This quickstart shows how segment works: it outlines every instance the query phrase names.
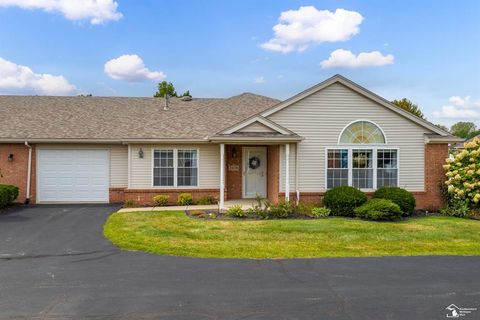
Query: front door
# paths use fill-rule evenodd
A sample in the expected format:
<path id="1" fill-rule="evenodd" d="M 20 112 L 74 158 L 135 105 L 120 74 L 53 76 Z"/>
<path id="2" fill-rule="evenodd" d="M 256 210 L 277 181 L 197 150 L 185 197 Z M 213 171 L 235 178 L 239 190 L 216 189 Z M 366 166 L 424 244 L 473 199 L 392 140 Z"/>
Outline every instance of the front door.
<path id="1" fill-rule="evenodd" d="M 266 197 L 266 180 L 267 176 L 266 147 L 243 147 L 243 198 L 253 198 L 257 196 Z"/>

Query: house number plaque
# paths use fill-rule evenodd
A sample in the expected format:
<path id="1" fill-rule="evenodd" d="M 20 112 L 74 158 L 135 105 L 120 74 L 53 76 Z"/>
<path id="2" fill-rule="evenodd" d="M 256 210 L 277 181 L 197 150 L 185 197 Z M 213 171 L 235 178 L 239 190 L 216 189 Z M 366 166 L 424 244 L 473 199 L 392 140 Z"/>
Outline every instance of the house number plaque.
<path id="1" fill-rule="evenodd" d="M 239 171 L 239 165 L 233 164 L 229 164 L 228 167 L 228 171 Z"/>

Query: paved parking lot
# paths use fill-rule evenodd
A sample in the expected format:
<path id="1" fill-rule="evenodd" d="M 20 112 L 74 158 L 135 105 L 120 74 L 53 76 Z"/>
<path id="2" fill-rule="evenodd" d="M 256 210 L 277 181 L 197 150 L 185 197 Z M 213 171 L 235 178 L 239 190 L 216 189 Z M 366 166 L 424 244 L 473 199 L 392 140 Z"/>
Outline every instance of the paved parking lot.
<path id="1" fill-rule="evenodd" d="M 198 259 L 153 255 L 141 252 L 121 251 L 102 236 L 102 226 L 109 214 L 118 208 L 110 205 L 54 205 L 17 208 L 8 214 L 0 215 L 0 319 L 249 319 L 446 319 L 446 307 L 452 303 L 459 307 L 480 307 L 480 257 L 406 257 L 275 260 Z M 474 311 L 462 319 L 480 319 L 480 311 Z"/>

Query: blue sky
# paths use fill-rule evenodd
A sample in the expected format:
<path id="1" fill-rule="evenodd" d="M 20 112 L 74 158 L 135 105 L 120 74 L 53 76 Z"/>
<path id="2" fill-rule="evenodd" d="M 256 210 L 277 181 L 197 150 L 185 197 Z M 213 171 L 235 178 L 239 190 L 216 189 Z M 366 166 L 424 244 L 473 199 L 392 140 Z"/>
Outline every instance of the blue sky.
<path id="1" fill-rule="evenodd" d="M 64 0 L 57 0 L 59 5 L 51 7 L 51 1 L 39 0 L 37 6 L 27 7 L 19 0 L 0 0 L 0 94 L 68 94 L 91 93 L 95 95 L 152 96 L 157 82 L 164 78 L 173 82 L 180 93 L 188 89 L 196 97 L 226 97 L 247 91 L 283 99 L 338 73 L 389 99 L 407 97 L 419 104 L 429 120 L 448 125 L 462 119 L 473 120 L 480 127 L 480 1 L 293 1 L 265 0 L 220 1 L 102 0 L 103 4 L 95 4 L 93 0 L 84 0 L 83 5 L 75 6 L 75 0 L 63 5 Z M 343 49 L 343 57 L 335 56 L 332 63 L 321 66 L 338 49 Z M 277 24 L 284 25 L 286 32 L 276 34 L 272 28 Z M 306 29 L 292 30 L 292 23 L 300 23 Z M 282 11 L 293 19 L 280 21 Z M 272 39 L 278 48 L 266 45 Z M 359 53 L 366 54 L 359 60 Z M 314 7 L 307 10 L 300 7 Z M 344 9 L 342 14 L 336 9 Z"/>

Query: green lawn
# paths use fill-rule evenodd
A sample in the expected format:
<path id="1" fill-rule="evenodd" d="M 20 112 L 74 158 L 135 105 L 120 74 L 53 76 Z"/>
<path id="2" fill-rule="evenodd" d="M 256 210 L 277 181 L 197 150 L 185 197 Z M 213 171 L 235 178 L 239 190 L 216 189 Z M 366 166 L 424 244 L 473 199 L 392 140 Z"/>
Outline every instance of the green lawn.
<path id="1" fill-rule="evenodd" d="M 335 218 L 312 220 L 273 220 L 251 221 L 227 220 L 197 220 L 187 217 L 184 212 L 145 212 L 115 213 L 110 216 L 104 227 L 104 235 L 121 248 L 132 250 L 141 250 L 161 254 L 198 257 L 239 258 L 303 258 L 322 257 L 440 255 L 480 255 L 480 221 L 449 217 L 430 217 L 416 218 L 398 222 L 373 222 L 342 218 Z"/>

